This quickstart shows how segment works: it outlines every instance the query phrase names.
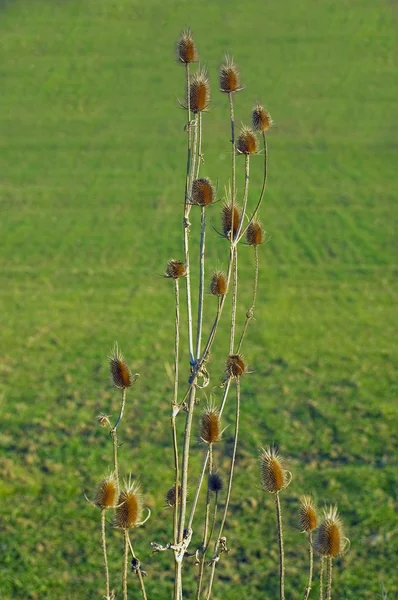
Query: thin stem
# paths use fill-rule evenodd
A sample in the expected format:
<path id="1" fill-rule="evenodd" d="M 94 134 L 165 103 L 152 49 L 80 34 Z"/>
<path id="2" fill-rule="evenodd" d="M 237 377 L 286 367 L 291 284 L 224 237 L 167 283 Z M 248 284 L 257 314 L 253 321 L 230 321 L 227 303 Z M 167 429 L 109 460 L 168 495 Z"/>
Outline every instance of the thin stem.
<path id="1" fill-rule="evenodd" d="M 312 585 L 313 571 L 313 549 L 312 534 L 311 530 L 308 534 L 309 550 L 309 573 L 308 584 L 305 590 L 304 596 L 304 600 L 308 600 L 310 593 Z"/>
<path id="2" fill-rule="evenodd" d="M 231 383 L 231 378 L 227 378 L 229 379 L 225 382 L 223 395 L 219 412 L 219 413 L 220 418 L 222 414 L 225 407 L 226 402 Z"/>
<path id="3" fill-rule="evenodd" d="M 258 250 L 258 246 L 256 245 L 254 246 L 255 264 L 255 270 L 254 277 L 253 292 L 252 301 L 250 306 L 246 314 L 246 319 L 237 350 L 237 353 L 239 353 L 250 321 L 253 317 L 258 287 L 259 263 Z"/>
<path id="4" fill-rule="evenodd" d="M 262 187 L 260 194 L 260 196 L 254 211 L 248 221 L 244 229 L 240 235 L 240 240 L 244 236 L 250 224 L 256 216 L 262 202 L 264 195 L 266 187 L 267 179 L 267 162 L 268 158 L 267 153 L 267 145 L 265 133 L 264 131 L 262 134 L 263 139 L 264 157 L 264 171 Z"/>
<path id="5" fill-rule="evenodd" d="M 113 452 L 114 470 L 117 486 L 119 489 L 119 481 L 118 458 L 118 446 L 117 433 L 117 429 L 122 419 L 124 412 L 126 397 L 127 389 L 123 387 L 122 392 L 122 402 L 120 412 L 117 421 L 115 425 L 111 431 L 111 434 L 113 442 Z"/>
<path id="6" fill-rule="evenodd" d="M 119 416 L 115 425 L 114 428 L 116 430 L 122 419 L 124 412 L 126 397 L 127 388 L 123 388 L 122 391 L 122 402 L 120 411 Z"/>
<path id="7" fill-rule="evenodd" d="M 123 596 L 123 600 L 127 600 L 127 574 L 128 554 L 129 546 L 128 539 L 129 541 L 128 534 L 128 530 L 124 528 L 124 554 L 123 569 L 122 582 Z"/>
<path id="8" fill-rule="evenodd" d="M 178 532 L 178 507 L 179 485 L 179 468 L 178 447 L 176 425 L 176 415 L 175 410 L 178 400 L 179 367 L 179 324 L 180 320 L 179 305 L 179 281 L 177 278 L 175 281 L 175 353 L 174 376 L 174 390 L 172 406 L 171 424 L 173 441 L 174 467 L 175 503 L 173 509 L 173 534 L 174 544 L 177 544 Z"/>
<path id="9" fill-rule="evenodd" d="M 199 178 L 200 167 L 202 162 L 203 157 L 202 152 L 202 112 L 199 112 L 199 117 L 198 126 L 199 130 L 198 135 L 198 155 L 197 166 L 196 170 L 195 179 Z"/>
<path id="10" fill-rule="evenodd" d="M 187 527 L 189 530 L 192 526 L 194 515 L 196 511 L 197 505 L 198 500 L 206 469 L 210 454 L 210 446 L 205 455 L 200 476 L 198 482 L 193 503 L 191 509 Z"/>
<path id="11" fill-rule="evenodd" d="M 227 492 L 226 499 L 221 523 L 217 538 L 215 543 L 213 560 L 212 562 L 210 579 L 208 592 L 207 593 L 206 600 L 210 599 L 214 577 L 216 564 L 215 557 L 218 557 L 218 551 L 226 520 L 230 500 L 233 476 L 235 464 L 239 431 L 240 411 L 240 379 L 236 378 L 236 407 L 235 430 L 234 443 Z"/>
<path id="12" fill-rule="evenodd" d="M 327 572 L 326 593 L 326 600 L 331 600 L 332 579 L 332 557 L 328 557 L 327 560 Z"/>
<path id="13" fill-rule="evenodd" d="M 231 124 L 231 133 L 232 155 L 232 186 L 231 191 L 232 197 L 231 196 L 232 211 L 233 215 L 233 205 L 235 201 L 236 195 L 236 161 L 235 138 L 235 125 L 234 114 L 233 93 L 229 93 L 230 118 Z"/>
<path id="14" fill-rule="evenodd" d="M 319 600 L 323 600 L 323 582 L 324 564 L 324 558 L 322 555 L 321 559 L 320 574 L 320 579 L 319 596 Z"/>
<path id="15" fill-rule="evenodd" d="M 198 308 L 197 327 L 196 352 L 195 356 L 198 361 L 200 353 L 202 333 L 204 294 L 205 261 L 205 244 L 206 222 L 206 216 L 205 207 L 201 206 L 201 232 L 200 241 L 199 264 L 200 275 L 199 286 Z"/>
<path id="16" fill-rule="evenodd" d="M 188 408 L 184 436 L 184 440 L 182 460 L 182 471 L 181 494 L 181 506 L 179 524 L 178 542 L 181 542 L 183 538 L 186 512 L 187 497 L 188 479 L 189 455 L 193 413 L 196 394 L 196 387 L 192 386 L 189 393 Z"/>
<path id="17" fill-rule="evenodd" d="M 209 444 L 209 470 L 207 482 L 206 500 L 205 513 L 205 518 L 203 536 L 202 546 L 200 559 L 198 580 L 197 587 L 196 596 L 196 600 L 200 600 L 201 589 L 203 577 L 204 566 L 206 550 L 207 550 L 210 539 L 208 539 L 209 518 L 210 506 L 210 500 L 209 477 L 212 473 L 213 467 L 213 461 L 212 444 Z"/>
<path id="18" fill-rule="evenodd" d="M 234 237 L 235 244 L 239 241 L 244 219 L 245 217 L 248 199 L 249 182 L 250 170 L 250 155 L 246 154 L 245 157 L 245 175 L 244 192 L 242 210 L 238 227 L 237 231 Z"/>
<path id="19" fill-rule="evenodd" d="M 102 508 L 101 513 L 101 535 L 102 547 L 104 558 L 105 571 L 106 587 L 106 598 L 109 599 L 110 595 L 109 571 L 107 555 L 106 540 L 105 518 L 105 514 L 106 510 Z"/>
<path id="20" fill-rule="evenodd" d="M 136 569 L 136 573 L 139 580 L 143 600 L 147 600 L 147 598 L 144 581 L 140 566 Z M 132 555 L 135 560 L 137 560 L 131 541 L 129 537 L 128 531 L 126 530 L 127 532 L 128 542 L 130 549 Z"/>
<path id="21" fill-rule="evenodd" d="M 238 285 L 238 254 L 237 249 L 235 246 L 233 249 L 233 282 L 232 305 L 231 320 L 230 341 L 229 354 L 233 354 L 234 352 L 235 331 L 236 325 L 237 295 Z"/>
<path id="22" fill-rule="evenodd" d="M 275 492 L 275 500 L 277 520 L 278 536 L 279 544 L 280 566 L 280 600 L 284 600 L 285 596 L 284 595 L 284 557 L 283 536 L 283 532 L 281 510 L 279 492 Z"/>

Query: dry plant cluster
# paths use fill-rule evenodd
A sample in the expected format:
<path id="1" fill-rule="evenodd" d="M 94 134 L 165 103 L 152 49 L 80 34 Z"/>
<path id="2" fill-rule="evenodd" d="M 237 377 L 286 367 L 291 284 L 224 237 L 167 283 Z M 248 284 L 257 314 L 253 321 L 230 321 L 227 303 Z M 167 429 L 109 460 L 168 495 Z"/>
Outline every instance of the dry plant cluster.
<path id="1" fill-rule="evenodd" d="M 152 553 L 170 551 L 174 560 L 174 583 L 173 600 L 184 599 L 183 576 L 196 578 L 195 600 L 212 599 L 217 565 L 228 549 L 225 529 L 231 496 L 238 441 L 241 404 L 241 381 L 249 371 L 242 350 L 249 323 L 253 318 L 258 288 L 259 248 L 266 237 L 258 215 L 266 187 L 267 175 L 267 135 L 272 123 L 270 115 L 260 103 L 253 108 L 251 126 L 242 126 L 237 135 L 235 128 L 235 98 L 243 89 L 239 70 L 231 57 L 226 56 L 219 72 L 219 87 L 229 104 L 231 163 L 231 176 L 222 198 L 220 234 L 224 237 L 227 251 L 226 270 L 215 270 L 206 286 L 206 236 L 207 211 L 218 203 L 216 187 L 210 179 L 202 175 L 204 168 L 203 120 L 209 110 L 211 94 L 208 75 L 204 67 L 192 72 L 192 65 L 198 61 L 198 54 L 191 30 L 182 32 L 177 44 L 177 57 L 185 72 L 185 96 L 187 160 L 183 208 L 183 256 L 181 260 L 169 260 L 165 269 L 165 277 L 173 281 L 175 302 L 174 382 L 170 406 L 170 429 L 174 466 L 174 478 L 165 494 L 166 504 L 171 508 L 170 541 L 163 544 L 152 542 Z M 110 600 L 116 597 L 111 588 L 107 557 L 106 528 L 108 510 L 113 512 L 112 525 L 123 532 L 121 575 L 123 600 L 128 598 L 128 564 L 137 578 L 143 599 L 147 598 L 144 579 L 145 573 L 135 553 L 130 537 L 130 531 L 146 522 L 151 514 L 148 508 L 144 513 L 142 496 L 138 485 L 129 477 L 121 483 L 118 464 L 118 434 L 125 408 L 127 391 L 136 379 L 116 344 L 109 363 L 114 386 L 121 390 L 121 409 L 117 420 L 113 425 L 108 416 L 102 414 L 97 418 L 100 424 L 109 430 L 113 443 L 113 465 L 111 473 L 100 482 L 92 502 L 101 512 L 101 538 L 105 569 L 105 598 Z M 347 550 L 348 542 L 335 506 L 326 509 L 320 522 L 313 500 L 309 497 L 302 497 L 299 518 L 300 530 L 306 534 L 309 558 L 308 583 L 301 596 L 306 600 L 310 594 L 313 578 L 314 551 L 320 555 L 320 600 L 331 600 L 333 559 Z M 275 446 L 270 446 L 260 452 L 260 473 L 262 489 L 274 496 L 279 549 L 280 600 L 285 598 L 284 584 L 285 574 L 282 519 L 280 495 L 292 480 Z M 210 383 L 209 358 L 229 294 L 231 311 L 226 317 L 229 330 L 229 348 L 225 360 L 224 376 L 220 384 L 221 398 L 212 397 L 198 415 L 199 394 Z M 254 252 L 253 291 L 241 331 L 237 332 L 238 264 L 239 249 L 244 243 Z M 235 416 L 232 454 L 228 474 L 218 472 L 223 438 L 222 419 L 227 401 L 235 402 Z M 203 461 L 195 489 L 188 500 L 188 479 L 194 477 L 190 463 L 193 418 L 197 418 L 203 450 Z M 181 360 L 180 343 L 180 284 L 185 286 L 187 340 L 187 365 Z M 250 163 L 262 159 L 262 181 L 259 196 L 252 203 L 250 193 Z M 190 244 L 191 216 L 196 210 L 200 215 L 200 240 L 193 262 Z M 214 300 L 209 310 L 214 312 L 210 332 L 203 332 L 204 297 L 206 287 Z M 197 291 L 191 288 L 192 264 L 198 265 L 199 282 Z M 245 172 L 243 190 L 237 188 L 237 167 Z M 200 533 L 200 544 L 191 544 L 194 531 Z M 187 559 L 197 567 L 195 571 L 182 566 Z M 183 367 L 187 369 L 181 384 L 180 371 Z M 200 502 L 204 503 L 203 511 L 196 510 Z"/>

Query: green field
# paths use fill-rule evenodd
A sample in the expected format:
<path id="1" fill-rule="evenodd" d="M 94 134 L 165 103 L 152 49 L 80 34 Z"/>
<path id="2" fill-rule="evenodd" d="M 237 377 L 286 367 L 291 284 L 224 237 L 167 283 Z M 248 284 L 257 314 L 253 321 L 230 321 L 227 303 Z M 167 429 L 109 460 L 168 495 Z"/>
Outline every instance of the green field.
<path id="1" fill-rule="evenodd" d="M 396 194 L 397 134 L 397 6 L 382 0 L 219 1 L 101 0 L 0 0 L 0 401 L 2 420 L 0 431 L 0 599 L 45 600 L 103 598 L 103 572 L 97 512 L 84 499 L 111 465 L 111 442 L 94 421 L 98 412 L 117 415 L 119 398 L 109 379 L 107 357 L 116 339 L 140 380 L 132 391 L 122 430 L 121 467 L 140 479 L 146 503 L 153 510 L 150 522 L 133 533 L 136 550 L 148 572 L 148 598 L 162 600 L 171 596 L 171 554 L 151 556 L 150 541 L 165 543 L 171 539 L 171 512 L 164 505 L 164 493 L 173 481 L 169 423 L 174 336 L 173 284 L 160 276 L 169 257 L 182 258 L 182 211 L 186 154 L 185 114 L 175 101 L 184 98 L 184 71 L 174 60 L 173 45 L 182 27 L 191 26 L 212 83 L 212 108 L 205 117 L 203 174 L 218 180 L 221 195 L 231 170 L 227 99 L 218 91 L 217 70 L 225 52 L 234 53 L 246 89 L 236 97 L 237 122 L 248 122 L 253 104 L 260 99 L 270 111 L 276 124 L 269 136 L 269 182 L 261 214 L 269 240 L 260 248 L 260 285 L 255 324 L 250 327 L 243 351 L 253 373 L 242 381 L 242 423 L 235 484 L 226 534 L 231 551 L 218 565 L 214 600 L 278 598 L 277 551 L 272 499 L 259 489 L 258 448 L 277 442 L 295 479 L 282 497 L 286 532 L 287 598 L 300 597 L 306 584 L 306 549 L 303 536 L 296 530 L 298 497 L 312 491 L 320 506 L 337 502 L 352 546 L 335 568 L 334 599 L 355 600 L 382 598 L 383 585 L 392 600 L 398 592 L 395 567 L 398 548 L 397 489 L 397 340 Z M 239 328 L 250 301 L 253 259 L 247 247 L 240 252 Z M 225 319 L 209 367 L 217 400 L 228 343 L 228 327 Z M 228 244 L 210 227 L 208 235 L 208 270 L 226 266 Z M 111 562 L 120 599 L 121 532 L 110 530 Z M 203 452 L 194 429 L 191 486 L 193 490 Z M 253 204 L 261 184 L 262 156 L 252 158 Z M 232 448 L 234 406 L 232 401 L 225 414 L 227 452 Z M 206 331 L 214 313 L 213 298 L 206 296 Z M 219 228 L 219 205 L 211 208 L 210 223 Z M 220 472 L 226 472 L 230 460 L 219 458 Z M 133 578 L 130 598 L 140 597 Z"/>

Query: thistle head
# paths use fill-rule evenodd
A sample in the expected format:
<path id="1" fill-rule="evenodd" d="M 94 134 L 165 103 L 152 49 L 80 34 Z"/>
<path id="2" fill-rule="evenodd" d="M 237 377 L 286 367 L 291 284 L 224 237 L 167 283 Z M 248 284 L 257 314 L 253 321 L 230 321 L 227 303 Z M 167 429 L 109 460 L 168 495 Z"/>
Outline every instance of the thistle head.
<path id="1" fill-rule="evenodd" d="M 200 421 L 200 437 L 203 442 L 207 444 L 211 444 L 219 442 L 221 438 L 221 424 L 219 411 L 213 404 L 209 404 L 202 413 Z"/>
<path id="2" fill-rule="evenodd" d="M 247 372 L 247 366 L 242 355 L 236 354 L 232 354 L 227 357 L 226 363 L 225 376 L 228 380 L 228 378 L 235 378 L 235 379 L 239 378 Z"/>
<path id="3" fill-rule="evenodd" d="M 309 496 L 302 496 L 300 499 L 299 522 L 300 531 L 309 533 L 316 529 L 317 525 L 317 511 L 312 498 Z"/>
<path id="4" fill-rule="evenodd" d="M 189 91 L 190 107 L 193 113 L 197 113 L 206 110 L 210 102 L 210 86 L 208 77 L 206 71 L 203 69 L 199 69 L 192 77 L 190 83 Z"/>
<path id="5" fill-rule="evenodd" d="M 213 275 L 210 284 L 210 293 L 215 296 L 224 296 L 227 292 L 227 279 L 224 273 L 220 271 L 216 271 Z"/>
<path id="6" fill-rule="evenodd" d="M 243 154 L 247 155 L 256 154 L 258 151 L 258 142 L 257 137 L 254 131 L 248 127 L 244 126 L 241 129 L 239 136 L 236 143 L 236 147 L 239 154 Z"/>
<path id="7" fill-rule="evenodd" d="M 167 491 L 165 495 L 165 504 L 170 507 L 176 506 L 176 502 L 178 506 L 179 505 L 181 501 L 181 485 L 178 486 L 177 497 L 177 503 L 176 500 L 176 491 L 175 486 L 170 487 Z"/>
<path id="8" fill-rule="evenodd" d="M 217 494 L 223 489 L 223 481 L 221 476 L 217 473 L 212 473 L 209 475 L 208 482 L 209 490 Z"/>
<path id="9" fill-rule="evenodd" d="M 128 529 L 140 525 L 142 513 L 142 497 L 139 491 L 139 486 L 134 482 L 129 481 L 125 481 L 123 489 L 119 496 L 115 514 L 115 526 L 124 529 Z"/>
<path id="10" fill-rule="evenodd" d="M 219 75 L 220 90 L 225 93 L 233 93 L 241 90 L 240 81 L 240 76 L 239 71 L 232 58 L 226 55 L 223 63 L 220 68 Z"/>
<path id="11" fill-rule="evenodd" d="M 248 245 L 254 246 L 258 246 L 263 242 L 264 238 L 264 231 L 262 226 L 260 222 L 254 219 L 249 225 L 246 232 L 246 240 Z"/>
<path id="12" fill-rule="evenodd" d="M 266 111 L 262 105 L 258 104 L 254 107 L 252 114 L 252 119 L 253 129 L 261 132 L 265 132 L 269 130 L 273 123 L 272 119 L 268 111 Z"/>
<path id="13" fill-rule="evenodd" d="M 102 413 L 96 417 L 96 420 L 99 425 L 99 426 L 104 428 L 107 427 L 111 428 L 111 424 L 110 421 L 109 416 Z"/>
<path id="14" fill-rule="evenodd" d="M 274 446 L 271 446 L 267 449 L 262 449 L 260 455 L 261 484 L 264 491 L 271 493 L 277 493 L 289 485 L 291 478 L 291 474 L 285 470 L 282 460 L 277 450 Z"/>
<path id="15" fill-rule="evenodd" d="M 209 205 L 213 203 L 215 194 L 213 185 L 209 178 L 201 178 L 193 181 L 192 188 L 192 195 L 191 200 L 192 204 L 201 206 L 205 206 Z"/>
<path id="16" fill-rule="evenodd" d="M 116 342 L 113 351 L 109 359 L 110 369 L 113 382 L 114 386 L 118 388 L 123 389 L 130 387 L 134 383 L 134 379 L 125 359 L 119 350 Z"/>
<path id="17" fill-rule="evenodd" d="M 95 505 L 102 509 L 107 509 L 114 508 L 117 502 L 119 490 L 118 489 L 117 480 L 115 475 L 116 474 L 112 473 L 103 479 L 98 486 L 97 489 L 94 500 Z"/>
<path id="18" fill-rule="evenodd" d="M 176 52 L 177 50 L 177 59 L 184 64 L 189 64 L 198 60 L 198 56 L 196 47 L 192 36 L 192 32 L 189 28 L 181 32 L 181 35 L 177 43 Z"/>
<path id="19" fill-rule="evenodd" d="M 233 203 L 229 202 L 223 205 L 222 212 L 222 227 L 223 233 L 225 237 L 230 238 L 232 233 L 234 237 L 238 231 L 241 214 L 240 207 Z"/>
<path id="20" fill-rule="evenodd" d="M 344 535 L 343 525 L 336 505 L 323 510 L 323 519 L 317 531 L 317 536 L 315 542 L 315 551 L 322 556 L 334 558 L 344 553 L 349 544 L 349 540 Z"/>
<path id="21" fill-rule="evenodd" d="M 167 263 L 164 275 L 167 278 L 179 279 L 180 278 L 186 276 L 186 266 L 184 262 L 171 259 Z"/>

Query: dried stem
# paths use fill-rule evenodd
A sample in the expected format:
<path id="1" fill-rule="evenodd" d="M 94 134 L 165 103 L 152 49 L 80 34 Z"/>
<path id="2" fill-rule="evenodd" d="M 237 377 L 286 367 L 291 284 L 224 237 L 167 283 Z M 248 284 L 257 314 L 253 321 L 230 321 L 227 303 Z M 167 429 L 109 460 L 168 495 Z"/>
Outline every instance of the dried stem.
<path id="1" fill-rule="evenodd" d="M 333 560 L 331 556 L 330 555 L 327 559 L 327 571 L 326 592 L 326 600 L 331 600 L 332 579 L 332 560 Z"/>
<path id="2" fill-rule="evenodd" d="M 198 482 L 193 503 L 192 505 L 188 523 L 187 527 L 189 530 L 192 526 L 194 515 L 195 514 L 198 500 L 206 469 L 210 454 L 210 446 L 205 455 L 200 476 Z"/>
<path id="3" fill-rule="evenodd" d="M 256 245 L 254 246 L 255 264 L 255 269 L 253 289 L 253 295 L 251 304 L 246 314 L 246 319 L 239 343 L 237 349 L 237 353 L 239 353 L 250 321 L 253 318 L 256 299 L 258 287 L 259 261 L 258 252 L 258 246 Z"/>
<path id="4" fill-rule="evenodd" d="M 231 190 L 232 194 L 231 200 L 232 208 L 232 215 L 233 213 L 233 205 L 235 201 L 236 197 L 236 161 L 235 138 L 235 127 L 234 112 L 233 93 L 228 93 L 230 110 L 231 134 L 232 154 L 232 186 Z"/>
<path id="5" fill-rule="evenodd" d="M 198 129 L 199 129 L 198 134 L 198 155 L 195 179 L 199 178 L 200 167 L 202 163 L 203 159 L 202 148 L 202 112 L 199 112 Z"/>
<path id="6" fill-rule="evenodd" d="M 209 544 L 210 538 L 208 535 L 209 523 L 210 501 L 209 477 L 212 472 L 213 468 L 213 460 L 212 445 L 210 443 L 208 453 L 209 451 L 209 472 L 208 476 L 206 497 L 205 516 L 202 547 L 201 550 L 197 588 L 196 595 L 196 600 L 200 599 L 205 559 L 205 555 Z M 211 536 L 212 530 L 210 534 Z"/>
<path id="7" fill-rule="evenodd" d="M 233 476 L 236 459 L 237 445 L 238 441 L 240 414 L 240 379 L 237 377 L 236 384 L 236 407 L 235 430 L 234 443 L 228 485 L 226 498 L 222 520 L 214 548 L 214 553 L 211 566 L 211 572 L 209 586 L 206 598 L 206 600 L 209 600 L 211 595 L 212 587 L 214 579 L 215 569 L 219 555 L 219 551 L 220 539 L 222 536 L 226 520 L 230 500 Z"/>
<path id="8" fill-rule="evenodd" d="M 107 555 L 106 540 L 105 517 L 106 509 L 101 509 L 101 535 L 102 547 L 104 558 L 105 571 L 106 587 L 106 598 L 108 599 L 110 596 L 109 572 Z"/>
<path id="9" fill-rule="evenodd" d="M 128 559 L 129 543 L 128 530 L 124 528 L 124 542 L 123 569 L 122 582 L 123 596 L 123 600 L 127 600 L 127 571 Z"/>
<path id="10" fill-rule="evenodd" d="M 243 230 L 240 235 L 240 240 L 244 236 L 250 224 L 256 216 L 262 202 L 264 195 L 266 187 L 267 179 L 267 162 L 268 158 L 267 151 L 267 145 L 265 133 L 264 131 L 262 134 L 263 139 L 264 159 L 264 170 L 262 188 L 260 194 L 260 196 L 254 211 L 248 221 L 248 222 Z"/>
<path id="11" fill-rule="evenodd" d="M 284 558 L 283 535 L 282 519 L 279 492 L 275 492 L 275 499 L 277 522 L 278 536 L 279 544 L 280 566 L 280 600 L 284 600 L 285 596 L 284 595 Z"/>
<path id="12" fill-rule="evenodd" d="M 140 566 L 136 569 L 136 573 L 139 580 L 142 596 L 143 600 L 147 600 L 147 598 L 143 577 Z M 128 531 L 126 530 L 127 531 L 128 541 L 131 553 L 134 559 L 137 560 L 131 541 L 129 537 Z"/>
<path id="13" fill-rule="evenodd" d="M 310 593 L 312 585 L 313 571 L 313 547 L 312 534 L 311 530 L 308 534 L 309 550 L 309 575 L 308 584 L 305 590 L 304 596 L 304 600 L 308 600 Z"/>
<path id="14" fill-rule="evenodd" d="M 188 403 L 188 409 L 184 434 L 184 440 L 182 460 L 182 471 L 181 494 L 181 506 L 179 524 L 178 542 L 181 542 L 183 538 L 187 499 L 188 477 L 190 443 L 192 424 L 192 420 L 196 394 L 196 387 L 192 386 L 190 389 Z"/>
<path id="15" fill-rule="evenodd" d="M 174 376 L 174 390 L 172 406 L 172 410 L 171 423 L 173 443 L 174 466 L 175 503 L 173 509 L 173 536 L 174 544 L 177 544 L 178 532 L 178 506 L 179 484 L 179 468 L 178 447 L 176 425 L 176 418 L 175 407 L 177 406 L 178 398 L 179 368 L 179 324 L 180 320 L 179 307 L 179 281 L 177 278 L 175 281 L 175 353 Z"/>
<path id="16" fill-rule="evenodd" d="M 200 275 L 199 286 L 198 311 L 197 324 L 196 354 L 195 355 L 197 361 L 200 356 L 203 317 L 204 289 L 205 265 L 205 244 L 206 222 L 206 210 L 204 206 L 201 209 L 201 234 L 200 241 L 199 264 Z"/>
<path id="17" fill-rule="evenodd" d="M 230 342 L 229 353 L 233 354 L 234 352 L 235 334 L 236 322 L 237 298 L 238 282 L 238 252 L 236 247 L 233 247 L 233 283 L 232 302 L 231 323 L 230 338 Z"/>
<path id="18" fill-rule="evenodd" d="M 111 431 L 111 434 L 113 442 L 113 449 L 114 471 L 118 489 L 119 487 L 119 481 L 118 458 L 118 446 L 117 433 L 117 429 L 122 419 L 124 412 L 126 397 L 127 389 L 123 387 L 122 392 L 122 402 L 120 412 L 117 421 L 115 425 Z"/>
<path id="19" fill-rule="evenodd" d="M 324 557 L 321 557 L 320 576 L 319 598 L 319 600 L 323 600 L 323 581 L 324 563 Z"/>
<path id="20" fill-rule="evenodd" d="M 235 243 L 238 243 L 243 225 L 244 218 L 245 218 L 248 199 L 249 182 L 250 168 L 250 155 L 246 154 L 245 157 L 245 173 L 244 194 L 243 199 L 242 210 L 238 227 L 238 229 L 234 237 Z"/>

